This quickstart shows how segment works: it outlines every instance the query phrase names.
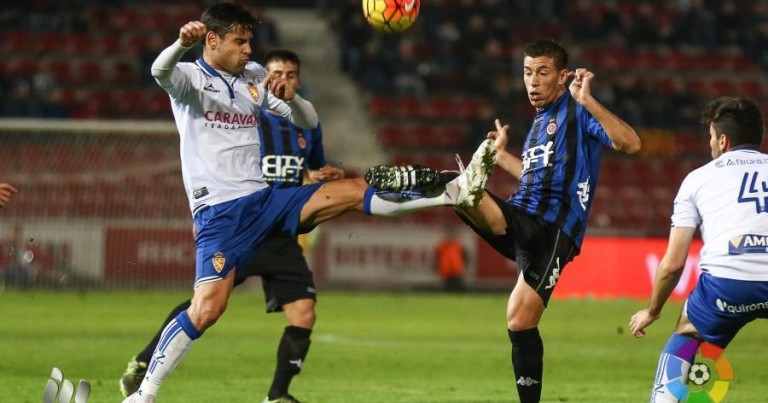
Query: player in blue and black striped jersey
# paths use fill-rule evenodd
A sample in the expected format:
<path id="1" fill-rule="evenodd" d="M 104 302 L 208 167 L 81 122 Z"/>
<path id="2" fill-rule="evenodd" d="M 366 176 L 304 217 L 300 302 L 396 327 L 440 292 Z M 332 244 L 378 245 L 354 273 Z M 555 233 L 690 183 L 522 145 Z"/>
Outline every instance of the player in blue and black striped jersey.
<path id="1" fill-rule="evenodd" d="M 543 343 L 537 328 L 546 306 L 565 265 L 579 253 L 592 200 L 597 182 L 602 149 L 608 147 L 627 153 L 637 152 L 641 145 L 636 133 L 629 125 L 602 106 L 591 94 L 592 72 L 582 68 L 570 72 L 567 68 L 567 53 L 556 41 L 539 40 L 526 45 L 523 70 L 525 85 L 530 103 L 536 108 L 536 114 L 523 146 L 522 159 L 506 152 L 507 139 L 505 126 L 496 121 L 496 130 L 490 133 L 484 147 L 493 149 L 485 154 L 495 155 L 496 165 L 520 180 L 520 187 L 506 201 L 486 191 L 475 207 L 457 206 L 461 217 L 481 236 L 504 256 L 517 262 L 519 276 L 508 302 L 507 311 L 508 332 L 512 347 L 512 360 L 520 402 L 539 402 L 542 388 L 543 358 Z M 468 169 L 485 169 L 485 164 L 469 165 Z M 471 181 L 478 173 L 465 171 Z"/>
<path id="2" fill-rule="evenodd" d="M 278 346 L 276 370 L 265 403 L 276 402 L 284 403 L 299 402 L 287 392 L 291 381 L 301 370 L 310 345 L 310 337 L 316 318 L 315 310 L 316 290 L 312 274 L 296 237 L 279 232 L 273 232 L 259 245 L 253 258 L 235 274 L 234 288 L 252 276 L 261 276 L 265 296 L 267 313 L 283 311 L 288 322 Z M 259 132 L 261 148 L 261 168 L 267 181 L 272 187 L 287 188 L 303 185 L 305 175 L 312 181 L 328 181 L 344 178 L 344 171 L 327 163 L 325 158 L 320 125 L 312 129 L 299 128 L 287 119 L 263 108 L 259 118 Z M 162 329 L 181 312 L 189 308 L 191 300 L 187 300 L 174 308 L 149 344 L 131 360 L 119 384 L 124 397 L 134 393 L 140 385 L 161 335 Z M 266 52 L 264 66 L 271 75 L 284 78 L 297 90 L 300 85 L 300 61 L 298 55 L 291 50 L 278 48 Z"/>
<path id="3" fill-rule="evenodd" d="M 530 103 L 536 108 L 536 115 L 525 140 L 521 159 L 506 151 L 508 127 L 496 120 L 496 130 L 491 132 L 456 180 L 445 184 L 445 190 L 456 202 L 455 206 L 461 218 L 502 255 L 517 262 L 519 277 L 510 296 L 507 308 L 508 333 L 512 346 L 512 360 L 520 402 L 539 402 L 542 388 L 543 358 L 543 343 L 537 328 L 546 306 L 565 265 L 579 253 L 591 204 L 598 178 L 598 173 L 603 147 L 609 147 L 628 154 L 640 150 L 640 141 L 632 128 L 601 105 L 591 94 L 592 72 L 582 68 L 570 72 L 567 68 L 567 53 L 556 41 L 539 40 L 526 45 L 523 71 L 525 85 Z M 410 187 L 419 189 L 422 183 L 431 185 L 429 180 L 420 181 L 419 176 L 425 173 L 434 178 L 435 172 L 423 167 L 397 167 L 379 166 L 369 170 L 365 178 L 371 186 L 386 190 L 399 190 L 397 186 L 405 182 Z M 496 165 L 519 180 L 521 187 L 505 200 L 485 190 L 485 183 Z M 404 181 L 400 172 L 410 173 L 411 179 Z"/>

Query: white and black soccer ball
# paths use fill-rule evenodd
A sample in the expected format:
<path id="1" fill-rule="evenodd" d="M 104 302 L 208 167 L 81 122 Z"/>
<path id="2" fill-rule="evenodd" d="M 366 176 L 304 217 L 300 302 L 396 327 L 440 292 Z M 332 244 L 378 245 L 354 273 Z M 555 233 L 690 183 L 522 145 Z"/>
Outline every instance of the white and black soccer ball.
<path id="1" fill-rule="evenodd" d="M 710 369 L 706 364 L 700 363 L 696 363 L 691 366 L 688 377 L 691 382 L 696 385 L 699 386 L 703 385 L 708 382 L 711 376 Z"/>

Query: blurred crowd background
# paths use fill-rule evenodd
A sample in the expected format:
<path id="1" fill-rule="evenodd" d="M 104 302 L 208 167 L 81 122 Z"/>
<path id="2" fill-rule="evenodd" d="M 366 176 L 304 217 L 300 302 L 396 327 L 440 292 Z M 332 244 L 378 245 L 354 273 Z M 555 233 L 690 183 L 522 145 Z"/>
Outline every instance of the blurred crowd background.
<path id="1" fill-rule="evenodd" d="M 522 46 L 533 38 L 548 37 L 562 42 L 570 52 L 570 68 L 587 67 L 597 74 L 592 89 L 599 100 L 637 129 L 645 147 L 636 157 L 606 153 L 591 216 L 589 234 L 667 236 L 673 196 L 685 174 L 709 160 L 706 132 L 699 122 L 699 110 L 712 98 L 725 95 L 750 96 L 765 106 L 768 95 L 768 0 L 514 0 L 422 0 L 420 18 L 410 30 L 396 36 L 377 33 L 365 24 L 359 0 L 317 1 L 240 1 L 252 8 L 259 21 L 253 42 L 255 61 L 270 47 L 282 45 L 286 24 L 272 17 L 276 6 L 302 10 L 323 25 L 336 40 L 324 45 L 334 50 L 328 65 L 354 83 L 356 102 L 362 105 L 371 127 L 356 132 L 328 133 L 324 136 L 371 136 L 391 162 L 421 163 L 444 168 L 455 168 L 453 153 L 469 156 L 497 116 L 512 126 L 511 148 L 519 150 L 534 111 L 528 102 L 522 80 Z M 172 121 L 167 95 L 154 83 L 148 69 L 157 54 L 177 36 L 180 25 L 197 18 L 209 1 L 137 1 L 33 0 L 3 2 L 0 13 L 0 117 L 38 119 Z M 139 170 L 135 177 L 107 176 L 87 180 L 79 172 L 106 168 L 117 159 L 137 168 L 147 161 L 177 161 L 177 138 L 170 137 L 146 143 L 116 135 L 107 140 L 84 133 L 67 139 L 3 131 L 0 152 L 0 175 L 21 179 L 22 192 L 12 214 L 16 217 L 104 217 L 109 218 L 184 219 L 188 216 L 177 165 L 161 170 Z M 494 175 L 489 187 L 504 196 L 517 186 L 505 175 Z M 443 220 L 450 211 L 417 215 L 416 221 Z M 56 179 L 44 180 L 50 173 L 79 175 Z M 199 48 L 186 54 L 185 60 L 195 60 Z M 324 49 L 294 49 L 300 54 Z M 310 98 L 318 94 L 309 82 Z"/>

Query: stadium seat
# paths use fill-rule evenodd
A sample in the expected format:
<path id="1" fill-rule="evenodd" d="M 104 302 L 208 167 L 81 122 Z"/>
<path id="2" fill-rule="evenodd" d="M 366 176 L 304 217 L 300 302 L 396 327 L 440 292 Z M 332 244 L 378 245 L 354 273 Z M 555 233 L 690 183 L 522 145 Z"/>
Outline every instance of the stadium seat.
<path id="1" fill-rule="evenodd" d="M 379 144 L 386 148 L 391 148 L 402 147 L 406 142 L 407 132 L 399 125 L 386 125 L 379 129 L 377 136 Z"/>
<path id="2" fill-rule="evenodd" d="M 763 100 L 768 96 L 768 92 L 765 90 L 766 88 L 761 80 L 757 78 L 747 77 L 742 77 L 738 83 L 738 91 L 739 95 L 746 96 L 750 97 L 756 100 Z"/>
<path id="3" fill-rule="evenodd" d="M 380 118 L 385 117 L 392 113 L 393 105 L 392 98 L 387 96 L 372 96 L 368 101 L 368 115 L 373 118 Z"/>
<path id="4" fill-rule="evenodd" d="M 102 64 L 100 62 L 88 60 L 81 60 L 77 66 L 77 72 L 74 76 L 77 82 L 82 83 L 93 83 L 98 82 L 102 80 L 103 76 Z"/>
<path id="5" fill-rule="evenodd" d="M 66 55 L 72 56 L 75 55 L 80 56 L 90 54 L 92 50 L 92 46 L 93 42 L 91 37 L 81 34 L 68 34 L 59 40 L 62 42 L 62 49 Z"/>
<path id="6" fill-rule="evenodd" d="M 25 31 L 20 30 L 18 31 L 7 31 L 2 34 L 2 39 L 0 39 L 0 50 L 2 50 L 3 54 L 7 56 L 23 54 L 27 51 L 27 46 L 33 41 L 32 35 Z"/>

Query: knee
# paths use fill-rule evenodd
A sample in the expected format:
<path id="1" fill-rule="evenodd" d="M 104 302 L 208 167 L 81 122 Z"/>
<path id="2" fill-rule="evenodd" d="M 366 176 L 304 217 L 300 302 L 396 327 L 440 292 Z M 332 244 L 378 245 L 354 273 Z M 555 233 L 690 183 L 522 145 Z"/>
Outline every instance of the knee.
<path id="1" fill-rule="evenodd" d="M 520 331 L 525 330 L 532 327 L 528 321 L 518 316 L 512 316 L 507 318 L 507 325 L 509 330 L 514 331 Z"/>
<path id="2" fill-rule="evenodd" d="M 307 329 L 312 329 L 316 321 L 316 311 L 312 308 L 294 312 L 288 319 L 290 325 Z"/>
<path id="3" fill-rule="evenodd" d="M 315 302 L 310 299 L 303 299 L 283 306 L 284 312 L 288 321 L 289 325 L 307 329 L 312 329 L 316 320 Z"/>
<path id="4" fill-rule="evenodd" d="M 226 310 L 227 304 L 226 302 L 222 303 L 209 300 L 198 304 L 193 303 L 189 311 L 189 317 L 195 327 L 201 332 L 214 325 Z"/>
<path id="5" fill-rule="evenodd" d="M 521 306 L 517 309 L 511 310 L 507 313 L 507 325 L 509 330 L 514 331 L 521 331 L 536 327 L 537 327 L 541 315 L 536 315 L 533 311 L 533 309 L 526 309 L 526 307 Z"/>

